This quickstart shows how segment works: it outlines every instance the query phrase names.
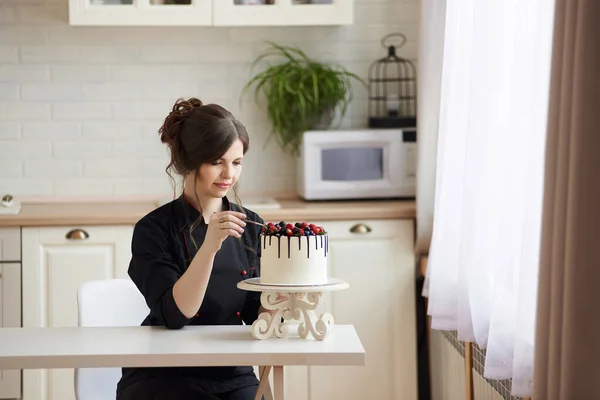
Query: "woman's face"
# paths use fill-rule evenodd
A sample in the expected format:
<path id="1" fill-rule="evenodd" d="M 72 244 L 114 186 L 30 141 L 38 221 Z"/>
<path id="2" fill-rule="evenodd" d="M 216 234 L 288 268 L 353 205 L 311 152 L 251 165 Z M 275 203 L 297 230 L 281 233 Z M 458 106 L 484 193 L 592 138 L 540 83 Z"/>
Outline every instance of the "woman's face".
<path id="1" fill-rule="evenodd" d="M 205 163 L 199 168 L 196 189 L 199 195 L 216 198 L 223 198 L 237 181 L 238 181 L 242 171 L 242 160 L 244 155 L 243 144 L 238 138 L 220 159 L 210 163 Z"/>

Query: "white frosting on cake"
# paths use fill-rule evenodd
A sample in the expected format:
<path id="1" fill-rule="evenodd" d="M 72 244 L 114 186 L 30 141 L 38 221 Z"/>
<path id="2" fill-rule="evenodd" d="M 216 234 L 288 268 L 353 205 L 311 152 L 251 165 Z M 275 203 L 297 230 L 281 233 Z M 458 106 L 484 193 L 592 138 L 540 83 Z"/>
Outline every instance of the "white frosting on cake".
<path id="1" fill-rule="evenodd" d="M 268 284 L 295 285 L 314 285 L 328 283 L 327 265 L 328 239 L 327 234 L 310 236 L 277 236 L 260 234 L 261 255 L 260 282 Z"/>

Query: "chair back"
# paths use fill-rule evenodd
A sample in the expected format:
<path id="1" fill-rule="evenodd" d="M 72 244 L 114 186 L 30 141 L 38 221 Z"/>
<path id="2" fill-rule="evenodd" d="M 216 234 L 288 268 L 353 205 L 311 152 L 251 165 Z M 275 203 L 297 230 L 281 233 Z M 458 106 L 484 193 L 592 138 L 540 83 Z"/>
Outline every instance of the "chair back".
<path id="1" fill-rule="evenodd" d="M 108 279 L 106 280 L 89 281 L 80 285 L 78 289 L 78 325 L 82 327 L 139 326 L 150 311 L 144 298 L 135 285 L 130 279 Z M 116 398 L 116 388 L 122 374 L 121 368 L 77 368 L 75 372 L 75 392 L 77 400 L 107 400 Z"/>

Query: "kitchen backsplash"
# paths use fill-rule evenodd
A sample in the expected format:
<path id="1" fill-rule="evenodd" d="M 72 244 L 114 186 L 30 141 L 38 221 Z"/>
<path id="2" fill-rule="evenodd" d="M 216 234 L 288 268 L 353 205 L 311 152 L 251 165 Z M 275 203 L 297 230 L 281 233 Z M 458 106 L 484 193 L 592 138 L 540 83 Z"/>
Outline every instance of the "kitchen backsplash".
<path id="1" fill-rule="evenodd" d="M 416 62 L 419 9 L 418 0 L 355 0 L 355 25 L 341 27 L 178 28 L 174 27 L 69 27 L 68 22 L 68 0 L 0 0 L 0 193 L 33 196 L 171 195 L 172 189 L 164 169 L 168 162 L 166 146 L 160 143 L 157 131 L 176 98 L 193 96 L 223 105 L 248 127 L 251 137 L 251 146 L 245 160 L 241 186 L 241 192 L 286 192 L 295 190 L 295 161 L 279 149 L 273 140 L 264 146 L 270 127 L 262 104 L 255 104 L 252 94 L 240 98 L 242 89 L 250 74 L 250 64 L 265 46 L 266 40 L 299 45 L 311 56 L 339 63 L 366 79 L 369 65 L 386 53 L 379 41 L 385 34 L 400 31 L 408 37 L 408 42 L 400 51 L 400 55 Z M 354 100 L 341 127 L 365 127 L 367 118 L 367 90 L 355 84 Z"/>

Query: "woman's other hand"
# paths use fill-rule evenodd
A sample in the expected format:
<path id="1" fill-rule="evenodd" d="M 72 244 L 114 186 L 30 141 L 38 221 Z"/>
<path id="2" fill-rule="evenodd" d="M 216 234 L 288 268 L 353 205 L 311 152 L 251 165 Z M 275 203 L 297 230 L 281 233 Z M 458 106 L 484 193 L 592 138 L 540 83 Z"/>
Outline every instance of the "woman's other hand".
<path id="1" fill-rule="evenodd" d="M 202 247 L 206 247 L 210 252 L 215 253 L 220 249 L 223 242 L 228 236 L 232 236 L 236 238 L 240 238 L 244 231 L 246 224 L 243 220 L 247 217 L 243 213 L 232 211 L 223 211 L 225 212 L 214 213 L 209 220 L 207 234 Z"/>

